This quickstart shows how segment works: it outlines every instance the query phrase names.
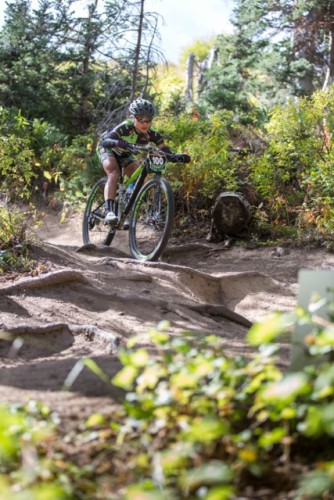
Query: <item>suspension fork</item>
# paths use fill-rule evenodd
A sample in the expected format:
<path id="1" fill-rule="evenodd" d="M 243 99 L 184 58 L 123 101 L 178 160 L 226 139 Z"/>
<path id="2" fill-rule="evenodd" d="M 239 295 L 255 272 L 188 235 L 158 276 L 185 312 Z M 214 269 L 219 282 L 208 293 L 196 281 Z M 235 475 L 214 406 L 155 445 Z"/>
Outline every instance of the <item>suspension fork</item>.
<path id="1" fill-rule="evenodd" d="M 155 192 L 155 202 L 157 210 L 160 212 L 161 208 L 161 184 L 159 184 Z M 161 177 L 161 172 L 158 172 L 156 176 L 157 177 L 160 179 Z"/>

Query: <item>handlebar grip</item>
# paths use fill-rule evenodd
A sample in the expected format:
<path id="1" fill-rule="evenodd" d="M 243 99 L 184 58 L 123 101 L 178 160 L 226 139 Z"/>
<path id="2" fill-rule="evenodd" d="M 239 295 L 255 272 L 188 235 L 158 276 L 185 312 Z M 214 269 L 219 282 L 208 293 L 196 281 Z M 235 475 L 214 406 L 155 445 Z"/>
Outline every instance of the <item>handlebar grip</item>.
<path id="1" fill-rule="evenodd" d="M 174 154 L 168 159 L 173 163 L 188 163 L 191 161 L 191 157 L 189 155 L 183 154 Z"/>

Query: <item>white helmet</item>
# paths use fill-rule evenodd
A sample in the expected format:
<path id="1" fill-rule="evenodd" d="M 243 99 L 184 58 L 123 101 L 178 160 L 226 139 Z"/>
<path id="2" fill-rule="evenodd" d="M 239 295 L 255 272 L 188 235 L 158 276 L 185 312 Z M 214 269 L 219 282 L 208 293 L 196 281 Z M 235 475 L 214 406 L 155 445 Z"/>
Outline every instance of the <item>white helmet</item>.
<path id="1" fill-rule="evenodd" d="M 155 108 L 151 102 L 147 100 L 140 98 L 138 98 L 130 104 L 129 109 L 130 113 L 135 116 L 141 115 L 146 116 L 151 116 L 151 117 L 155 116 L 156 112 Z"/>

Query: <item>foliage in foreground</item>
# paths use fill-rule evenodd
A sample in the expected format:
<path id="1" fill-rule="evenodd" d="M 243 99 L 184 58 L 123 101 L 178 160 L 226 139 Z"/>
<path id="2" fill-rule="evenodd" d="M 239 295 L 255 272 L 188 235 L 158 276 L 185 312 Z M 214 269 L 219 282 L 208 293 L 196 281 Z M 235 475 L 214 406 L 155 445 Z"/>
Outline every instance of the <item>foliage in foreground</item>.
<path id="1" fill-rule="evenodd" d="M 55 460 L 48 457 L 48 449 L 55 438 L 55 427 L 58 422 L 45 405 L 31 401 L 23 406 L 13 406 L 9 408 L 4 405 L 0 406 L 0 469 L 1 473 L 0 484 L 0 498 L 46 500 L 65 500 L 70 498 L 66 486 L 59 476 L 55 478 L 54 471 Z"/>
<path id="2" fill-rule="evenodd" d="M 280 333 L 286 332 L 299 323 L 312 323 L 312 349 L 315 353 L 331 351 L 334 344 L 332 323 L 325 328 L 317 323 L 314 314 L 298 310 L 289 314 L 275 316 L 263 324 L 256 325 L 249 331 L 248 338 L 251 344 L 260 346 L 258 352 L 247 357 L 229 356 L 224 352 L 224 343 L 212 335 L 200 342 L 193 336 L 185 334 L 179 338 L 172 338 L 164 331 L 153 332 L 149 335 L 158 350 L 159 358 L 155 359 L 142 347 L 122 353 L 123 370 L 112 381 L 127 391 L 124 407 L 127 415 L 117 439 L 121 441 L 120 453 L 128 456 L 128 473 L 133 483 L 128 490 L 129 499 L 134 492 L 155 492 L 158 498 L 183 498 L 227 499 L 236 494 L 256 496 L 257 488 L 267 488 L 279 495 L 296 489 L 296 498 L 312 498 L 334 492 L 334 465 L 332 453 L 334 430 L 332 419 L 334 386 L 333 367 L 327 362 L 316 368 L 312 365 L 299 372 L 284 373 L 278 366 L 277 347 L 272 343 Z"/>
<path id="3" fill-rule="evenodd" d="M 119 355 L 123 367 L 111 382 L 125 390 L 125 400 L 122 408 L 109 417 L 93 413 L 77 433 L 60 437 L 52 425 L 52 415 L 45 409 L 34 416 L 28 408 L 2 410 L 7 431 L 0 430 L 0 465 L 3 476 L 2 491 L 48 491 L 48 498 L 125 498 L 136 500 L 140 498 L 171 499 L 203 498 L 207 500 L 230 499 L 237 495 L 253 497 L 262 489 L 271 492 L 273 498 L 284 498 L 293 491 L 295 499 L 328 498 L 334 494 L 334 473 L 333 448 L 334 370 L 332 364 L 324 360 L 316 366 L 311 363 L 302 371 L 288 372 L 279 368 L 277 337 L 292 331 L 297 324 L 310 325 L 310 332 L 304 343 L 311 356 L 330 355 L 334 348 L 333 323 L 318 319 L 318 309 L 324 304 L 322 299 L 307 311 L 297 309 L 290 313 L 273 315 L 265 322 L 254 325 L 248 333 L 249 353 L 245 356 L 229 356 L 224 350 L 224 341 L 212 335 L 205 337 L 187 332 L 177 337 L 168 335 L 168 324 L 160 324 L 157 329 L 133 339 Z M 83 360 L 80 367 L 87 366 L 104 380 L 109 379 L 92 360 Z M 27 477 L 27 452 L 33 456 L 33 474 Z M 35 428 L 49 429 L 37 442 Z M 154 345 L 156 356 L 143 347 L 143 341 Z"/>

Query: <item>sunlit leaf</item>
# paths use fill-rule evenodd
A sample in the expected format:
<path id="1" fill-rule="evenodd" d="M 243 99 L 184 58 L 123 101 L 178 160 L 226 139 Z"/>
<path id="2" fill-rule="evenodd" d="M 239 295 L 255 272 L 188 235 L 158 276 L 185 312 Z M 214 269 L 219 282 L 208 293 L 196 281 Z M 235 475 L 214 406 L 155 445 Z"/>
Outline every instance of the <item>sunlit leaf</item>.
<path id="1" fill-rule="evenodd" d="M 265 432 L 260 436 L 259 441 L 259 446 L 264 447 L 262 448 L 270 449 L 273 445 L 281 443 L 282 439 L 286 436 L 286 429 L 282 427 L 278 427 L 269 432 Z"/>
<path id="2" fill-rule="evenodd" d="M 275 340 L 281 335 L 286 332 L 291 331 L 291 328 L 296 324 L 297 318 L 296 314 L 291 313 L 287 314 L 279 313 L 273 313 L 269 319 L 264 321 L 260 323 L 255 323 L 250 329 L 247 335 L 248 342 L 252 345 L 259 345 L 263 343 L 269 343 Z"/>
<path id="3" fill-rule="evenodd" d="M 138 374 L 138 368 L 134 366 L 127 366 L 122 369 L 113 377 L 112 382 L 115 385 L 124 389 L 129 389 L 133 386 L 132 385 Z"/>
<path id="4" fill-rule="evenodd" d="M 205 497 L 205 500 L 229 500 L 235 497 L 235 490 L 234 486 L 230 485 L 223 485 L 219 486 L 216 486 L 212 488 L 211 487 Z"/>
<path id="5" fill-rule="evenodd" d="M 301 372 L 290 374 L 284 377 L 280 380 L 271 384 L 264 389 L 260 396 L 261 400 L 269 403 L 273 403 L 278 402 L 288 404 L 295 400 L 297 396 L 304 394 L 310 391 L 310 388 L 308 378 L 306 374 Z"/>
<path id="6" fill-rule="evenodd" d="M 85 359 L 84 362 L 85 366 L 90 370 L 98 377 L 103 381 L 108 384 L 110 383 L 109 377 L 108 376 L 99 366 L 96 362 L 91 359 Z"/>
<path id="7" fill-rule="evenodd" d="M 295 418 L 296 418 L 297 414 L 296 408 L 288 407 L 286 407 L 282 409 L 281 414 L 281 418 L 285 420 L 289 420 Z"/>
<path id="8" fill-rule="evenodd" d="M 124 500 L 173 500 L 172 496 L 169 495 L 167 491 L 163 491 L 155 486 L 152 481 L 147 480 L 137 484 L 132 485 L 127 488 L 124 498 Z"/>
<path id="9" fill-rule="evenodd" d="M 97 413 L 93 413 L 86 421 L 85 425 L 87 426 L 85 427 L 92 427 L 104 424 L 105 422 L 105 417 L 101 414 Z"/>
<path id="10" fill-rule="evenodd" d="M 180 450 L 176 445 L 175 449 L 172 449 L 164 451 L 160 454 L 160 460 L 161 466 L 164 472 L 167 476 L 171 474 L 179 472 L 187 463 L 188 458 L 186 453 L 182 453 L 181 448 Z"/>
<path id="11" fill-rule="evenodd" d="M 170 382 L 172 387 L 174 386 L 178 388 L 191 388 L 196 387 L 197 383 L 198 383 L 198 379 L 196 375 L 191 373 L 181 371 L 181 372 L 178 373 L 172 376 Z"/>
<path id="12" fill-rule="evenodd" d="M 164 345 L 169 341 L 170 338 L 170 335 L 164 332 L 165 331 L 154 330 L 150 332 L 149 337 L 151 341 L 157 343 L 155 344 Z"/>
<path id="13" fill-rule="evenodd" d="M 50 172 L 44 170 L 43 173 L 44 177 L 49 180 L 51 181 L 52 179 L 52 174 L 51 176 Z"/>
<path id="14" fill-rule="evenodd" d="M 238 455 L 240 459 L 246 462 L 250 463 L 254 463 L 257 459 L 257 454 L 255 449 L 254 448 L 246 447 L 241 449 L 238 451 Z"/>
<path id="15" fill-rule="evenodd" d="M 187 430 L 182 433 L 183 436 L 191 441 L 196 442 L 210 442 L 220 438 L 227 434 L 230 428 L 229 423 L 225 420 L 209 416 L 201 418 L 199 417 L 195 419 Z"/>
<path id="16" fill-rule="evenodd" d="M 137 367 L 142 367 L 146 366 L 150 358 L 150 356 L 146 349 L 138 349 L 132 356 L 131 360 L 133 365 Z"/>
<path id="17" fill-rule="evenodd" d="M 162 367 L 157 364 L 150 366 L 146 367 L 138 378 L 137 383 L 137 390 L 140 392 L 147 388 L 152 389 L 155 387 L 159 380 L 164 374 L 165 372 Z"/>
<path id="18" fill-rule="evenodd" d="M 225 463 L 217 460 L 213 460 L 206 464 L 189 470 L 184 473 L 180 478 L 180 483 L 182 487 L 186 492 L 195 490 L 203 485 L 211 485 L 225 483 L 229 482 L 233 480 L 233 473 L 230 467 Z"/>

